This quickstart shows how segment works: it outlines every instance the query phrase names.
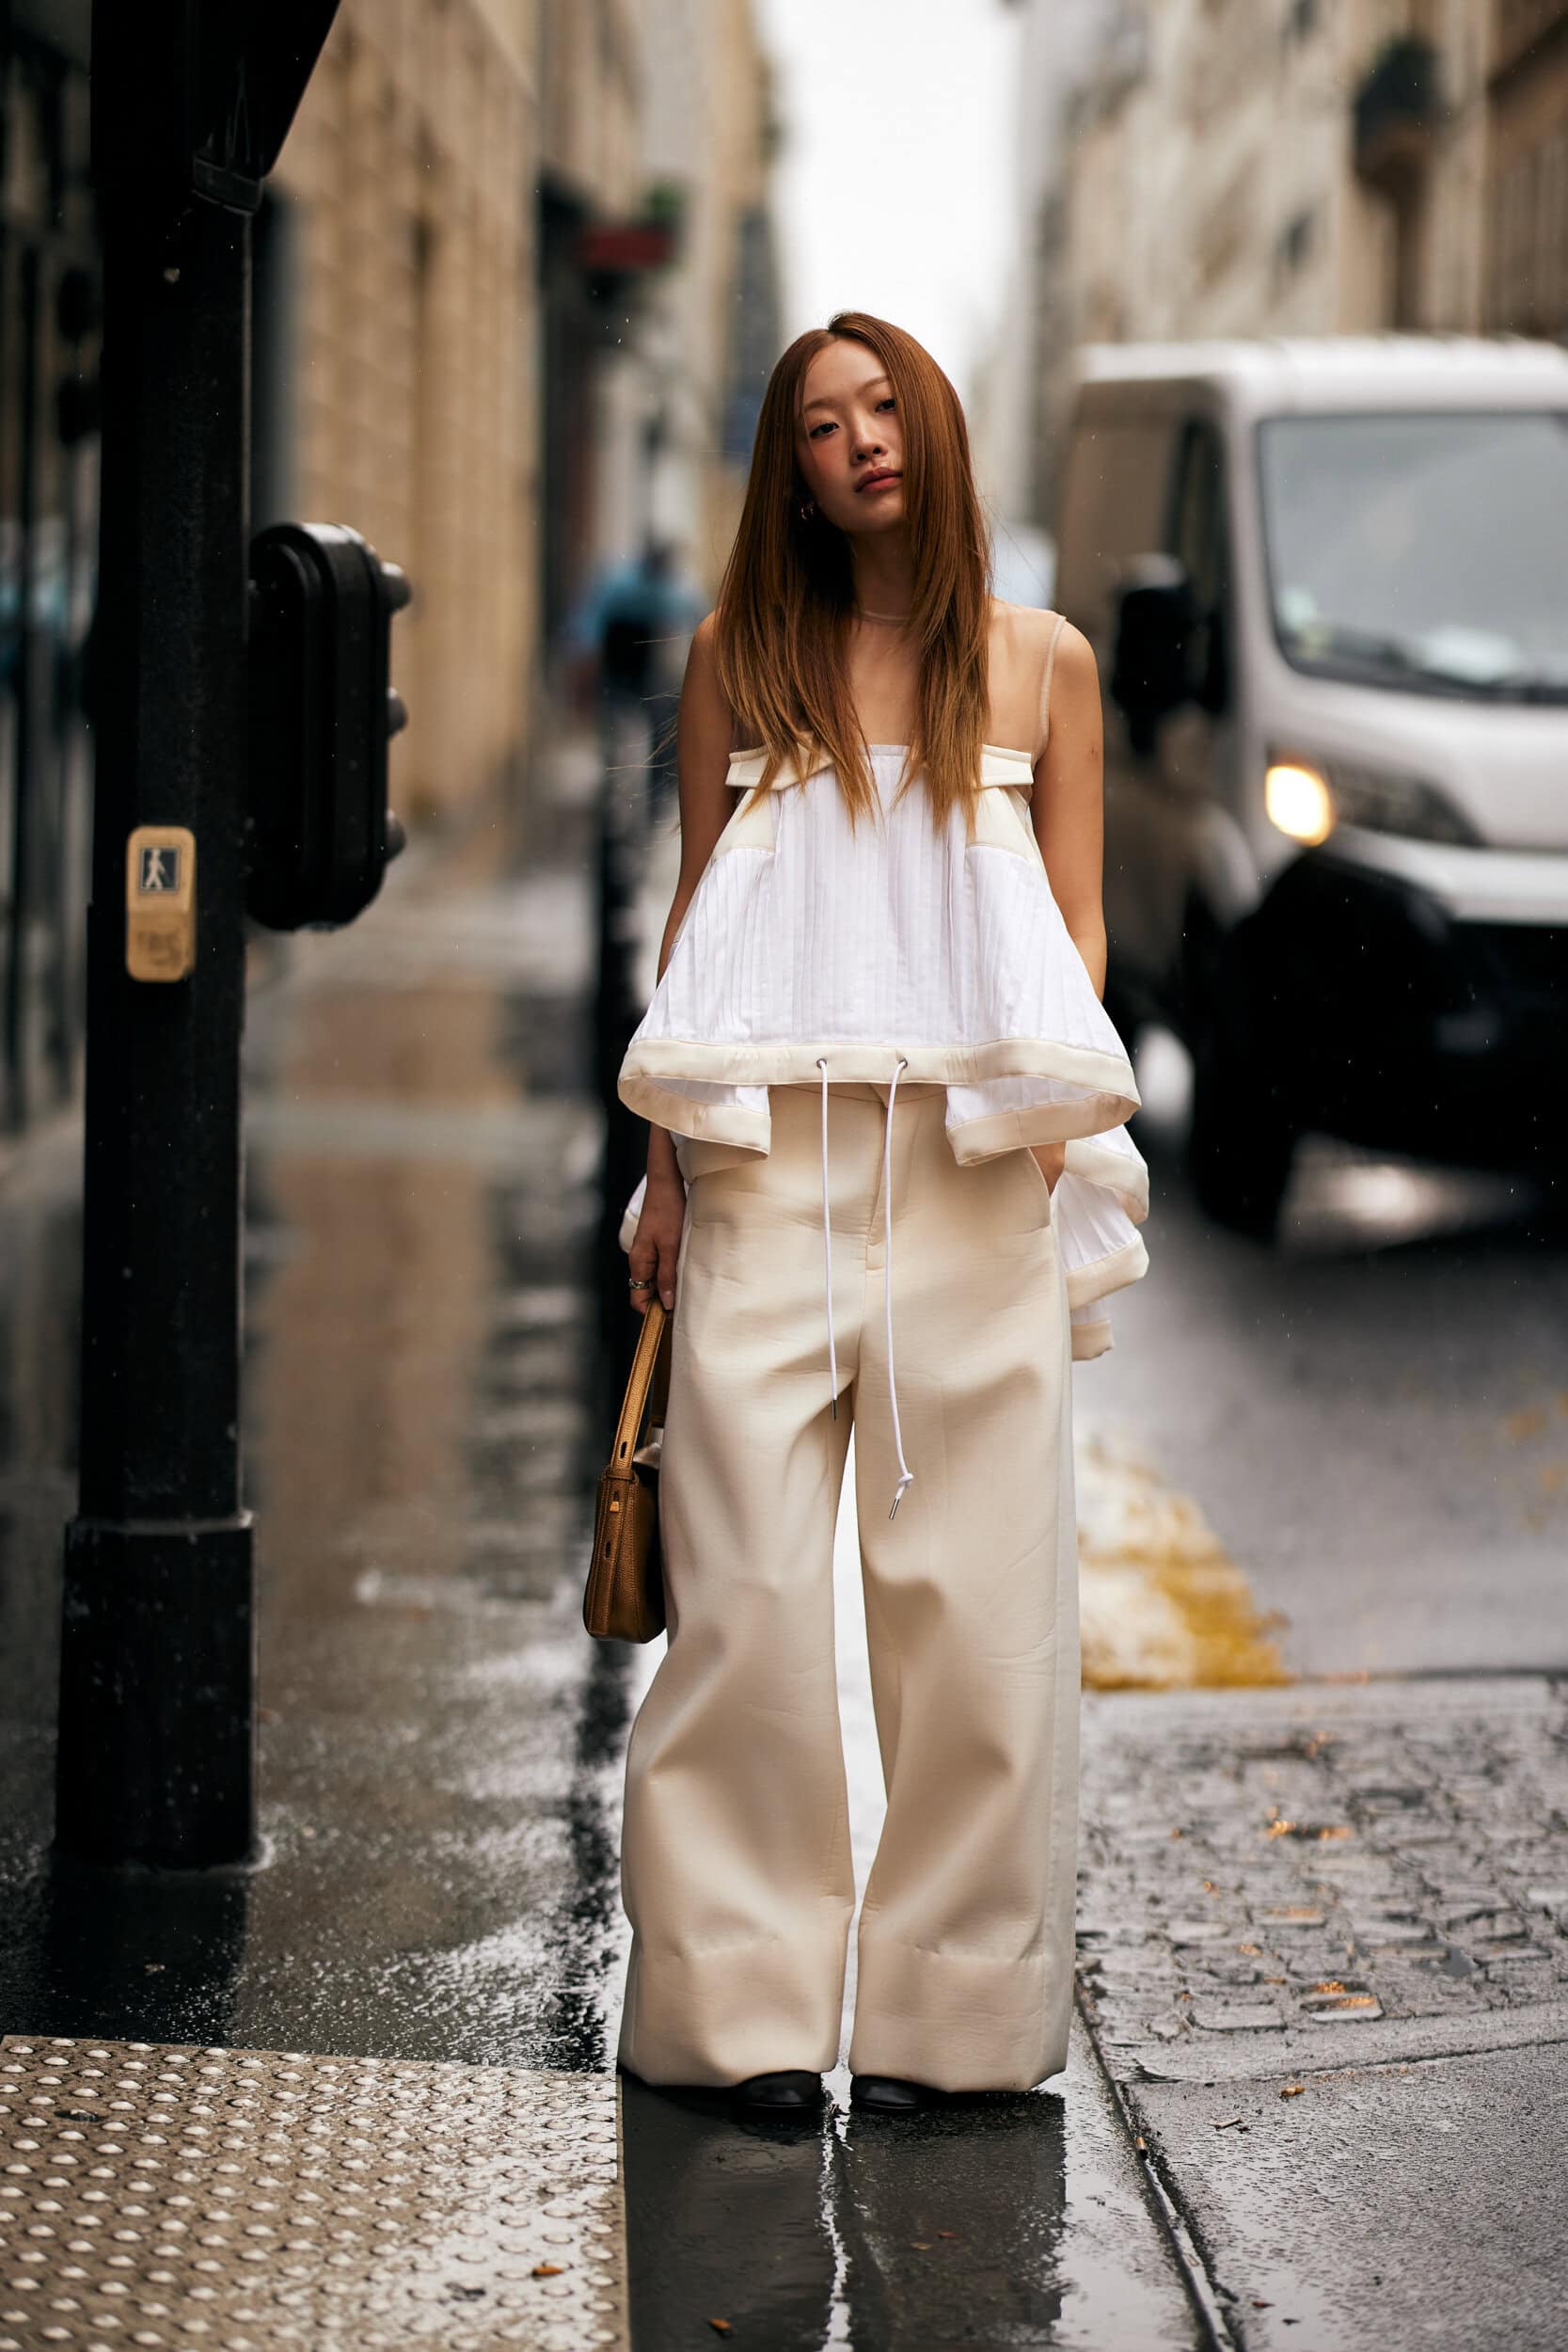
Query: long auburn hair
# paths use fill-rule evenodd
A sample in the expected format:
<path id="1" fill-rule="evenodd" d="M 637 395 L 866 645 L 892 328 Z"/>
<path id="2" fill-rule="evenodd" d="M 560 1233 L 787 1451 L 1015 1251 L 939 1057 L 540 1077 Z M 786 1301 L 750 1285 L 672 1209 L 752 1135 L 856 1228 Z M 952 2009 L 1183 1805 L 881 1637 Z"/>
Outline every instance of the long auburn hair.
<path id="1" fill-rule="evenodd" d="M 825 326 L 801 333 L 775 362 L 762 401 L 742 513 L 716 601 L 715 647 L 721 687 L 749 742 L 768 751 L 757 792 L 769 790 L 782 770 L 802 772 L 815 749 L 832 762 L 852 825 L 879 807 L 865 747 L 851 704 L 846 656 L 855 606 L 850 539 L 816 509 L 801 519 L 808 494 L 796 460 L 795 435 L 806 372 L 815 357 L 835 339 L 855 339 L 878 358 L 893 387 L 903 426 L 905 506 L 915 579 L 910 626 L 918 649 L 917 707 L 898 797 L 923 771 L 938 832 L 958 807 L 973 839 L 989 693 L 990 549 L 962 409 L 951 382 L 924 347 L 908 332 L 870 313 L 840 310 Z"/>

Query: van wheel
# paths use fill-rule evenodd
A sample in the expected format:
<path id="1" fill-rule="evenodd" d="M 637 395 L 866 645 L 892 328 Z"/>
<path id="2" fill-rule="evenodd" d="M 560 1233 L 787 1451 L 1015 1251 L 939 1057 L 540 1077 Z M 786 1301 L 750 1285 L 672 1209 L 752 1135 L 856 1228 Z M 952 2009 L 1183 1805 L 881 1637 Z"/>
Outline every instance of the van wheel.
<path id="1" fill-rule="evenodd" d="M 1291 1168 L 1298 1135 L 1286 1105 L 1241 1051 L 1230 1022 L 1222 1013 L 1195 1045 L 1191 1113 L 1186 1150 L 1187 1172 L 1197 1201 L 1207 1216 L 1229 1230 L 1264 1240 L 1273 1239 Z"/>

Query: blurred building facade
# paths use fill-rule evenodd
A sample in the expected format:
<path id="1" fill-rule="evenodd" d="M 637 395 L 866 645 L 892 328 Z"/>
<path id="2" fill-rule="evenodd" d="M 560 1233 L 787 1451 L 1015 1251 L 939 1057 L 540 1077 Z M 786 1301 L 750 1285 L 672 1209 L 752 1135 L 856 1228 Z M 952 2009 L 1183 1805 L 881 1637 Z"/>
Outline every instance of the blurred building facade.
<path id="1" fill-rule="evenodd" d="M 571 596 L 546 616 L 552 639 L 592 576 L 603 575 L 657 540 L 673 551 L 674 571 L 710 597 L 734 533 L 762 380 L 777 353 L 779 312 L 768 171 L 776 142 L 771 79 L 751 0 L 641 0 L 641 103 L 632 155 L 640 172 L 645 220 L 673 239 L 674 262 L 606 285 L 591 436 L 597 486 L 572 538 Z"/>
<path id="2" fill-rule="evenodd" d="M 1568 337 L 1568 0 L 1497 0 L 1488 73 L 1489 151 L 1488 176 L 1487 322 L 1560 340 Z"/>
<path id="3" fill-rule="evenodd" d="M 258 509 L 353 516 L 416 583 L 399 658 L 414 723 L 395 753 L 410 814 L 519 788 L 553 646 L 594 571 L 635 551 L 655 521 L 707 579 L 738 470 L 721 429 L 736 363 L 735 325 L 755 276 L 741 222 L 758 216 L 768 255 L 768 74 L 750 0 L 345 0 L 277 171 L 258 265 Z"/>
<path id="4" fill-rule="evenodd" d="M 1016 343 L 1024 379 L 1012 403 L 1032 453 L 1032 513 L 1048 522 L 1054 504 L 1054 457 L 1076 346 L 1084 342 L 1361 331 L 1507 331 L 1568 338 L 1568 0 L 1025 0 L 1022 178 L 1027 281 L 1015 313 L 1028 323 Z M 1035 135 L 1044 90 L 1047 136 Z"/>
<path id="5" fill-rule="evenodd" d="M 699 589 L 712 590 L 733 524 L 761 384 L 778 348 L 768 186 L 772 97 L 752 0 L 344 0 L 255 225 L 252 517 L 349 520 L 410 574 L 416 601 L 396 626 L 397 677 L 412 720 L 393 748 L 395 804 L 406 822 L 526 796 L 531 747 L 547 718 L 552 646 L 594 568 L 636 550 L 651 521 L 676 541 Z M 98 239 L 88 142 L 91 0 L 0 0 L 0 1138 L 80 1092 L 92 767 L 85 687 L 97 559 Z"/>
<path id="6" fill-rule="evenodd" d="M 255 350 L 257 434 L 254 521 L 290 515 L 351 521 L 415 581 L 415 605 L 397 631 L 398 685 L 418 723 L 394 752 L 400 791 L 413 818 L 514 775 L 525 740 L 530 644 L 537 608 L 531 513 L 537 388 L 532 331 L 533 222 L 523 195 L 542 150 L 533 0 L 352 1 L 340 11 L 282 155 L 257 236 Z"/>
<path id="7" fill-rule="evenodd" d="M 652 184 L 669 195 L 682 223 L 684 266 L 651 287 L 643 338 L 632 363 L 640 381 L 632 396 L 648 421 L 647 521 L 654 534 L 675 543 L 692 578 L 710 596 L 734 537 L 763 387 L 779 351 L 780 302 L 768 171 L 778 140 L 773 82 L 760 41 L 752 0 L 649 0 L 649 82 L 645 166 Z"/>
<path id="8" fill-rule="evenodd" d="M 0 0 L 0 1166 L 8 1138 L 74 1094 L 79 1085 L 86 983 L 85 910 L 89 868 L 92 769 L 85 679 L 97 557 L 99 300 L 97 231 L 88 174 L 88 7 Z"/>

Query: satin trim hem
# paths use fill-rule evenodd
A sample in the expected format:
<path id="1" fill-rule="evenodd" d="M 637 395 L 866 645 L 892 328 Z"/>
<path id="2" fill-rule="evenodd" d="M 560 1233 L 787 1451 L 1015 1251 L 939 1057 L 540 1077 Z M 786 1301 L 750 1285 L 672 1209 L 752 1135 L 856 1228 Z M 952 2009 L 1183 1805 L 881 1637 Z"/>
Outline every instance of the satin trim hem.
<path id="1" fill-rule="evenodd" d="M 760 1129 L 766 1150 L 767 1114 L 732 1105 L 704 1104 L 679 1095 L 678 1080 L 755 1087 L 818 1084 L 817 1057 L 829 1057 L 835 1078 L 863 1082 L 888 1081 L 902 1057 L 909 1082 L 973 1087 L 1004 1077 L 1039 1077 L 1082 1087 L 1088 1101 L 1038 1104 L 1026 1113 L 1006 1110 L 950 1130 L 958 1157 L 987 1157 L 1024 1141 L 1047 1142 L 1093 1134 L 1124 1124 L 1142 1102 L 1129 1059 L 1099 1049 L 1040 1040 L 1000 1039 L 972 1045 L 875 1042 L 829 1039 L 766 1043 L 648 1037 L 632 1042 L 621 1067 L 618 1092 L 627 1107 L 652 1117 L 639 1097 L 655 1092 L 705 1117 L 701 1127 L 659 1119 L 680 1131 L 744 1143 Z M 968 1155 L 957 1148 L 960 1136 L 970 1141 Z M 985 1139 L 993 1129 L 1004 1136 L 994 1143 Z"/>
<path id="2" fill-rule="evenodd" d="M 1066 1270 L 1066 1284 L 1069 1309 L 1075 1309 L 1100 1300 L 1141 1279 L 1149 1270 L 1147 1248 L 1141 1235 L 1135 1234 L 1127 1242 L 1103 1255 Z M 1078 1328 L 1094 1328 L 1092 1324 Z"/>

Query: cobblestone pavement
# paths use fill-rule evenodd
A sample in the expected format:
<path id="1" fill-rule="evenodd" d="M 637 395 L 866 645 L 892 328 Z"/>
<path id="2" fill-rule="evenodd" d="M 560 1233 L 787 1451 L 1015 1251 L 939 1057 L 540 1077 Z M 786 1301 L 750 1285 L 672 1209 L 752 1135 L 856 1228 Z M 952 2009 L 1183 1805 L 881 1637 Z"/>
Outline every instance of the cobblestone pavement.
<path id="1" fill-rule="evenodd" d="M 1234 2075 L 1529 2041 L 1543 2025 L 1542 2007 L 1568 1999 L 1568 1684 L 1543 1677 L 1203 1693 L 1176 1700 L 1086 1696 L 1079 1962 L 1084 2007 L 1104 2058 L 1121 2078 Z"/>
<path id="2" fill-rule="evenodd" d="M 626 2290 L 614 2078 L 479 2067 L 12 2035 L 0 2043 L 0 2352 L 220 2344 L 226 2352 L 364 2352 L 422 2341 L 457 2352 L 511 2344 L 555 2352 L 625 2344 Z"/>

